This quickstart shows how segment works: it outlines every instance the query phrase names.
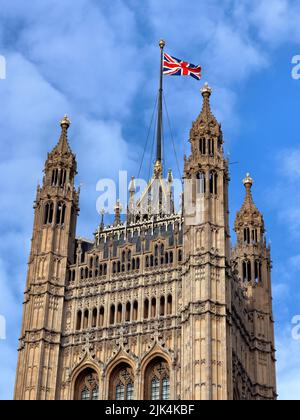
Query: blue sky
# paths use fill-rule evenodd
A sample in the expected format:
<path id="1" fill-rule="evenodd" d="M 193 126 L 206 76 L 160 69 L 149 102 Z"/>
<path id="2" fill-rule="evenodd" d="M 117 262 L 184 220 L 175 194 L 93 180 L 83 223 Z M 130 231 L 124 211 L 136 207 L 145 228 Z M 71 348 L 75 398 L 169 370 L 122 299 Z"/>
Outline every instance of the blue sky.
<path id="1" fill-rule="evenodd" d="M 203 66 L 203 81 L 208 81 L 213 88 L 212 107 L 223 128 L 226 150 L 235 165 L 231 165 L 230 205 L 232 221 L 243 200 L 244 189 L 241 183 L 246 171 L 250 171 L 255 183 L 253 190 L 256 203 L 264 215 L 269 239 L 272 244 L 274 309 L 276 332 L 278 391 L 281 399 L 300 399 L 300 341 L 292 339 L 292 318 L 300 313 L 300 293 L 298 284 L 300 271 L 300 199 L 299 189 L 300 173 L 299 114 L 300 81 L 292 78 L 292 57 L 300 53 L 300 3 L 292 0 L 221 0 L 211 0 L 194 2 L 147 0 L 108 1 L 104 0 L 33 0 L 29 2 L 0 0 L 0 55 L 6 57 L 7 77 L 0 81 L 0 239 L 0 314 L 7 319 L 7 340 L 0 340 L 0 399 L 12 398 L 22 310 L 22 304 L 33 219 L 32 205 L 38 181 L 42 179 L 43 164 L 47 153 L 56 143 L 59 135 L 59 121 L 66 112 L 71 117 L 70 142 L 77 156 L 79 172 L 77 180 L 82 186 L 78 235 L 90 237 L 100 220 L 95 207 L 97 198 L 96 183 L 102 177 L 117 178 L 119 168 L 137 176 L 141 157 L 157 89 L 159 57 L 157 42 L 161 37 L 166 40 L 168 53 Z M 165 79 L 165 95 L 174 129 L 177 151 L 180 158 L 189 151 L 187 139 L 190 127 L 201 108 L 200 83 L 191 78 L 170 78 Z M 166 166 L 176 168 L 170 141 L 166 135 Z M 148 174 L 148 163 L 143 174 Z"/>

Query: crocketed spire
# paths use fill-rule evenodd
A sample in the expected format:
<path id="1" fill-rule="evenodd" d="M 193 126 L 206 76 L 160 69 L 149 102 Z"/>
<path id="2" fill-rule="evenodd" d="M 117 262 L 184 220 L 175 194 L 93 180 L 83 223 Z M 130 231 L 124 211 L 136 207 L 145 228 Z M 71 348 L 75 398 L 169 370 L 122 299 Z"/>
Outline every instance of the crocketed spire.
<path id="1" fill-rule="evenodd" d="M 63 119 L 60 121 L 61 129 L 61 134 L 58 143 L 55 147 L 51 153 L 59 154 L 63 156 L 67 154 L 72 154 L 72 152 L 68 142 L 68 127 L 69 129 L 71 123 L 67 115 L 65 115 Z"/>
<path id="2" fill-rule="evenodd" d="M 265 230 L 263 216 L 257 208 L 253 200 L 251 189 L 254 182 L 249 173 L 248 172 L 243 181 L 246 191 L 245 199 L 242 206 L 240 210 L 237 214 L 235 222 L 235 230 L 240 241 L 245 242 L 249 244 L 251 243 L 260 241 L 262 238 Z"/>
<path id="3" fill-rule="evenodd" d="M 57 165 L 61 166 L 63 165 L 73 169 L 74 173 L 76 173 L 76 160 L 75 156 L 72 151 L 68 141 L 68 130 L 71 123 L 66 114 L 63 119 L 60 121 L 61 131 L 60 137 L 58 142 L 51 152 L 48 154 L 48 158 L 46 162 L 46 171 L 50 167 Z"/>
<path id="4" fill-rule="evenodd" d="M 206 81 L 205 86 L 201 89 L 201 93 L 203 98 L 203 102 L 202 109 L 199 115 L 196 120 L 193 124 L 191 131 L 191 137 L 195 134 L 208 134 L 215 135 L 219 136 L 221 132 L 221 128 L 220 125 L 213 114 L 211 110 L 210 103 L 210 99 L 212 92 L 212 90 Z"/>

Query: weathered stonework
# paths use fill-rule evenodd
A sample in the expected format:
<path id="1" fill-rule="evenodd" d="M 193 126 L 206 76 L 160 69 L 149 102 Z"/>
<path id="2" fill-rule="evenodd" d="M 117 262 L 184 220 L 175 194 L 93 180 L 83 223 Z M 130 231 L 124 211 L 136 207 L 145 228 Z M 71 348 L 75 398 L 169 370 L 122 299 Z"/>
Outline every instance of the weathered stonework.
<path id="1" fill-rule="evenodd" d="M 105 227 L 102 219 L 93 241 L 76 238 L 76 222 L 79 209 L 79 191 L 75 190 L 76 161 L 67 141 L 67 131 L 70 123 L 66 117 L 61 122 L 62 132 L 58 144 L 48 156 L 43 184 L 37 191 L 32 242 L 24 302 L 24 311 L 15 389 L 15 399 L 45 400 L 86 399 L 184 399 L 189 400 L 276 399 L 274 334 L 272 310 L 270 250 L 265 243 L 263 218 L 254 205 L 251 194 L 252 179 L 248 176 L 245 180 L 246 198 L 236 220 L 237 246 L 232 250 L 230 246 L 228 195 L 229 174 L 227 161 L 223 155 L 223 138 L 221 127 L 210 110 L 210 88 L 206 85 L 202 91 L 203 107 L 190 132 L 191 155 L 185 159 L 184 179 L 190 181 L 190 191 L 185 193 L 181 212 L 176 214 L 172 200 L 172 176 L 169 172 L 164 197 L 170 204 L 168 213 L 161 210 L 155 215 L 141 211 L 146 205 L 147 192 L 138 203 L 134 203 L 134 179 L 131 183 L 127 222 L 122 223 L 118 203 L 114 225 Z M 153 181 L 162 181 L 162 171 L 158 162 L 148 189 L 153 188 Z M 201 217 L 195 217 L 186 210 L 189 199 Z"/>

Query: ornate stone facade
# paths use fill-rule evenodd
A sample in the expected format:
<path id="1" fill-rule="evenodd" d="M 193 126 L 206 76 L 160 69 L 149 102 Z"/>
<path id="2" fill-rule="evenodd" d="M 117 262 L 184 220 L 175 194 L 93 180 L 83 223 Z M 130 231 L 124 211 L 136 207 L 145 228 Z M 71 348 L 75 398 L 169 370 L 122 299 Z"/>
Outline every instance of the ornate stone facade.
<path id="1" fill-rule="evenodd" d="M 26 287 L 15 391 L 15 398 L 36 400 L 97 399 L 184 399 L 189 400 L 276 399 L 274 336 L 272 310 L 270 249 L 266 245 L 263 219 L 253 202 L 251 194 L 252 178 L 245 178 L 246 199 L 236 219 L 237 246 L 231 250 L 230 241 L 228 196 L 228 163 L 223 154 L 223 138 L 221 127 L 210 110 L 211 89 L 207 85 L 202 89 L 203 107 L 190 132 L 191 153 L 184 163 L 184 196 L 181 212 L 175 213 L 172 192 L 172 173 L 163 181 L 161 162 L 156 162 L 153 177 L 138 203 L 134 202 L 135 185 L 132 179 L 126 222 L 122 222 L 118 202 L 115 210 L 116 216 L 113 226 L 104 226 L 103 218 L 92 242 L 76 237 L 76 221 L 78 213 L 79 191 L 75 189 L 76 161 L 68 143 L 67 132 L 70 123 L 66 116 L 61 122 L 62 132 L 58 144 L 48 156 L 43 184 L 37 191 L 33 234 Z M 156 213 L 150 208 L 149 195 L 153 192 L 155 182 L 158 186 Z"/>

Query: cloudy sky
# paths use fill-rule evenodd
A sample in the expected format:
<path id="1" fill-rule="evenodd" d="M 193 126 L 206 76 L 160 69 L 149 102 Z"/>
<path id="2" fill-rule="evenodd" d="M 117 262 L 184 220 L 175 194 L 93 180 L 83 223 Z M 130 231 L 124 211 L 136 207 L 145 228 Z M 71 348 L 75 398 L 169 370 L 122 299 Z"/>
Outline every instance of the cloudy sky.
<path id="1" fill-rule="evenodd" d="M 264 215 L 272 247 L 274 308 L 276 327 L 278 390 L 281 399 L 300 399 L 300 341 L 292 338 L 292 318 L 300 313 L 299 277 L 300 273 L 300 170 L 299 115 L 300 81 L 292 78 L 292 58 L 300 52 L 300 3 L 296 0 L 205 0 L 194 2 L 150 0 L 30 0 L 0 0 L 0 55 L 6 60 L 6 80 L 0 79 L 0 293 L 0 316 L 7 318 L 6 340 L 0 339 L 0 399 L 12 398 L 23 297 L 33 218 L 32 206 L 37 184 L 42 178 L 43 165 L 47 152 L 56 144 L 59 134 L 59 121 L 66 112 L 71 117 L 70 141 L 78 160 L 79 172 L 76 183 L 82 185 L 81 208 L 77 235 L 90 237 L 98 223 L 96 182 L 103 177 L 117 178 L 119 169 L 127 170 L 130 175 L 137 175 L 157 90 L 159 58 L 158 39 L 166 39 L 168 53 L 203 66 L 203 81 L 208 81 L 213 88 L 212 107 L 223 128 L 227 152 L 232 163 L 230 193 L 231 223 L 243 200 L 244 190 L 241 181 L 248 170 L 256 181 L 253 190 L 256 203 Z M 188 131 L 201 106 L 200 83 L 191 78 L 170 78 L 165 79 L 165 94 L 181 167 L 183 154 L 188 152 Z M 170 139 L 166 131 L 165 144 L 165 165 L 173 167 L 177 177 L 175 161 Z M 147 153 L 142 174 L 147 175 L 151 158 Z"/>

